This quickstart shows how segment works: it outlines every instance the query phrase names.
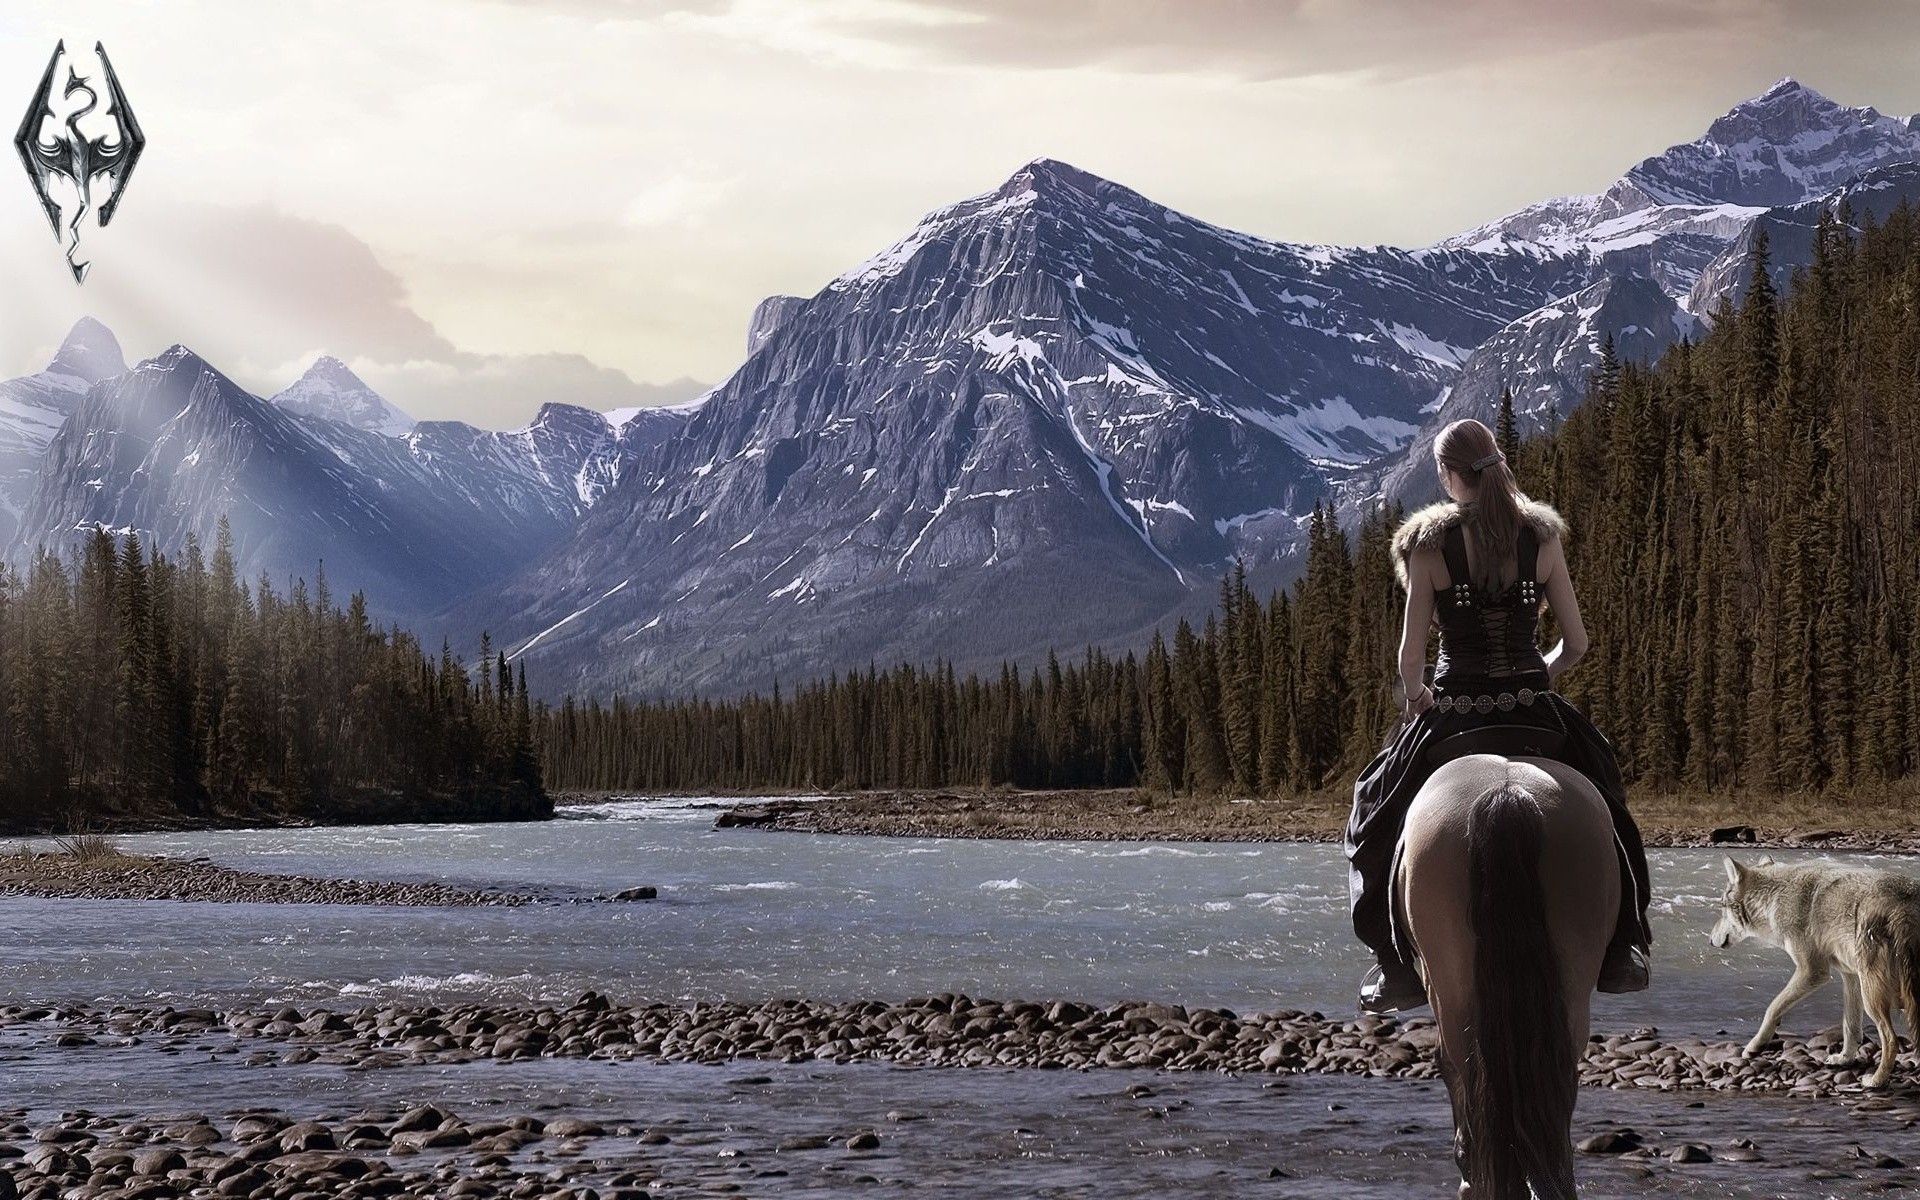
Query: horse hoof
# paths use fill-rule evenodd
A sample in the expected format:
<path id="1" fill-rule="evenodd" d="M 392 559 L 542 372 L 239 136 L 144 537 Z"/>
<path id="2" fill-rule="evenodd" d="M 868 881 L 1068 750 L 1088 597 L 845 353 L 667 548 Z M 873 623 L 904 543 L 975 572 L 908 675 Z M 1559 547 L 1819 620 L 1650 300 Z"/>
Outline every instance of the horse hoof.
<path id="1" fill-rule="evenodd" d="M 1840 1067 L 1850 1065 L 1858 1061 L 1860 1057 L 1856 1054 L 1835 1053 L 1828 1056 L 1825 1060 L 1826 1065 L 1832 1067 Z"/>

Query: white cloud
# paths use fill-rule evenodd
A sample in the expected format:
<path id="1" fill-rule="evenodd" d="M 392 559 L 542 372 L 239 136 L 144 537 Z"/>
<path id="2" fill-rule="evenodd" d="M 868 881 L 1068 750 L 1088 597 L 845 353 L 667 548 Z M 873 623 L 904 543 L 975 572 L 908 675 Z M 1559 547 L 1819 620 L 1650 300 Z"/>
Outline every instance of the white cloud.
<path id="1" fill-rule="evenodd" d="M 686 173 L 675 173 L 643 187 L 624 208 L 621 215 L 622 223 L 630 227 L 675 226 L 686 228 L 703 228 L 708 225 L 711 212 L 738 187 L 736 180 L 697 176 Z"/>
<path id="2" fill-rule="evenodd" d="M 1622 5 L 1537 5 L 1528 0 L 1338 4 L 1320 0 L 708 0 L 168 0 L 12 0 L 0 9 L 0 99 L 29 92 L 55 39 L 105 42 L 151 141 L 112 228 L 87 232 L 95 273 L 77 290 L 17 168 L 0 164 L 0 243 L 10 275 L 0 297 L 0 373 L 31 369 L 77 315 L 98 311 L 138 353 L 183 339 L 217 360 L 278 365 L 320 343 L 345 359 L 442 364 L 566 354 L 634 380 L 722 379 L 739 365 L 752 308 L 769 294 L 808 294 L 909 231 L 925 212 L 992 188 L 1030 158 L 1054 156 L 1206 220 L 1272 239 L 1423 245 L 1550 195 L 1600 189 L 1640 158 L 1696 136 L 1724 109 L 1790 73 L 1843 102 L 1920 110 L 1920 80 L 1909 63 L 1920 6 L 1861 0 L 1623 0 Z M 474 369 L 485 405 L 510 403 L 509 372 Z M 619 383 L 585 369 L 568 377 L 595 394 Z M 423 417 L 436 402 L 393 398 Z"/>

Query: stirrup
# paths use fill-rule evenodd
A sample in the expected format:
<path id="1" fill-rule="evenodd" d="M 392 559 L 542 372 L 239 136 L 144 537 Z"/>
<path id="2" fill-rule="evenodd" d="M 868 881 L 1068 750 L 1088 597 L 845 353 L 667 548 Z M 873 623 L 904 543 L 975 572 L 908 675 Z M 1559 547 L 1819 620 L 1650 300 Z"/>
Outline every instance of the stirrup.
<path id="1" fill-rule="evenodd" d="M 1405 977 L 1391 979 L 1383 965 L 1377 964 L 1368 970 L 1364 977 L 1357 1004 L 1361 1012 L 1380 1015 L 1423 1006 L 1429 1002 L 1425 986 L 1414 968 L 1406 968 Z"/>
<path id="2" fill-rule="evenodd" d="M 1635 945 L 1618 945 L 1610 944 L 1603 960 L 1596 986 L 1598 992 L 1618 994 L 1646 990 L 1650 984 L 1650 963 L 1646 949 Z"/>

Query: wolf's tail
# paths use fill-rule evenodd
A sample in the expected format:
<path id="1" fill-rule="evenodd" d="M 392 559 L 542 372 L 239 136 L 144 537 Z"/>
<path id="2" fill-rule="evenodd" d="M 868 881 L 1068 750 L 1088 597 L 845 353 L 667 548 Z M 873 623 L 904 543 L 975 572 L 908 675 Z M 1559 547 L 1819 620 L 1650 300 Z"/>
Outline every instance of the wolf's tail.
<path id="1" fill-rule="evenodd" d="M 1920 1046 L 1920 887 L 1902 890 L 1910 893 L 1866 917 L 1863 940 L 1869 961 L 1862 988 L 1881 991 L 1883 1009 L 1904 1009 L 1908 1020 L 1910 1038 Z"/>
<path id="2" fill-rule="evenodd" d="M 1525 1200 L 1530 1191 L 1541 1200 L 1574 1200 L 1575 1186 L 1568 1132 L 1577 1092 L 1572 1039 L 1567 1019 L 1561 968 L 1546 917 L 1540 865 L 1545 822 L 1538 801 L 1523 788 L 1504 783 L 1480 796 L 1469 810 L 1470 918 L 1474 944 L 1474 1035 L 1462 1073 L 1461 1167 L 1477 1198 Z"/>

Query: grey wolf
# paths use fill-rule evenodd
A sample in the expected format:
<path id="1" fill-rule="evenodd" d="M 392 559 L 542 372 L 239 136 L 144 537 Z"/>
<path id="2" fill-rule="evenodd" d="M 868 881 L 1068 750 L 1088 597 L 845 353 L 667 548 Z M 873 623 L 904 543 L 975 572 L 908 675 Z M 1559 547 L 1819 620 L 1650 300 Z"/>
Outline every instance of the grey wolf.
<path id="1" fill-rule="evenodd" d="M 1843 1048 L 1827 1062 L 1836 1066 L 1858 1061 L 1862 1052 L 1862 1008 L 1872 1015 L 1880 1035 L 1880 1060 L 1864 1086 L 1878 1088 L 1886 1085 L 1900 1046 L 1893 1027 L 1893 1012 L 1904 1008 L 1911 1033 L 1920 1039 L 1920 881 L 1887 869 L 1843 866 L 1826 860 L 1785 866 L 1765 857 L 1750 866 L 1728 857 L 1721 915 L 1709 938 L 1719 948 L 1753 937 L 1787 951 L 1795 966 L 1790 980 L 1770 1004 L 1759 1029 L 1743 1049 L 1746 1056 L 1757 1054 L 1773 1037 L 1784 1014 L 1821 987 L 1836 970 L 1844 989 Z"/>

